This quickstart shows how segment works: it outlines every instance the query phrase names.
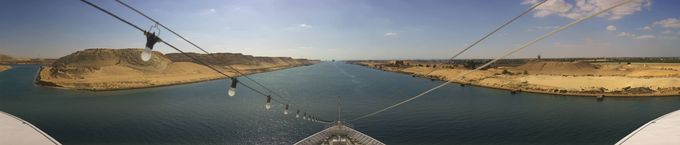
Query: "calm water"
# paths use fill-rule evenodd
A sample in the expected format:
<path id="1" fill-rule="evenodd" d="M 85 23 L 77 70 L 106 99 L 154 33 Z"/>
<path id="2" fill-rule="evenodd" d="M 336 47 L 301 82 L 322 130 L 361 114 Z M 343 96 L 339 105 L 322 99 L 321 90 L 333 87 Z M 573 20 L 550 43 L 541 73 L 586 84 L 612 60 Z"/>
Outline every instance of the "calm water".
<path id="1" fill-rule="evenodd" d="M 283 116 L 280 105 L 274 106 L 275 111 L 264 111 L 265 98 L 241 88 L 235 97 L 226 97 L 226 87 L 229 82 L 222 80 L 158 88 L 103 92 L 71 91 L 35 86 L 32 82 L 39 67 L 34 65 L 15 65 L 14 69 L 0 73 L 0 110 L 16 115 L 34 124 L 64 144 L 291 144 L 324 128 L 324 125 L 295 119 L 293 115 Z M 602 102 L 597 102 L 594 98 L 557 96 L 525 93 L 512 95 L 505 91 L 474 87 L 460 87 L 456 85 L 450 85 L 433 93 L 384 113 L 352 123 L 356 129 L 388 144 L 612 144 L 647 121 L 680 108 L 680 97 L 626 98 L 608 98 Z M 376 110 L 407 98 L 441 83 L 394 73 L 385 72 L 337 62 L 321 64 L 253 75 L 253 78 L 300 104 L 304 104 L 322 118 L 336 119 L 336 96 L 340 96 L 343 107 L 341 118 L 350 119 Z"/>

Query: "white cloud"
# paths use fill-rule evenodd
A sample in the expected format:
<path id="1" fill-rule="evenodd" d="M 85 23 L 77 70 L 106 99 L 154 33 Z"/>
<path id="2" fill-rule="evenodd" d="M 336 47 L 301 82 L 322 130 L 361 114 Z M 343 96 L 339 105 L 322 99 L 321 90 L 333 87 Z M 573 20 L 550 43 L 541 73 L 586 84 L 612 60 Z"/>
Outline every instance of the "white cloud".
<path id="1" fill-rule="evenodd" d="M 642 36 L 638 36 L 633 39 L 643 40 L 648 39 L 653 39 L 657 37 L 653 35 L 640 35 Z"/>
<path id="2" fill-rule="evenodd" d="M 551 15 L 556 15 L 573 19 L 578 19 L 589 15 L 601 10 L 605 9 L 622 1 L 618 0 L 576 0 L 574 4 L 569 3 L 562 0 L 550 0 L 537 7 L 534 13 L 534 17 L 545 17 Z M 605 17 L 610 20 L 615 20 L 620 19 L 627 15 L 630 15 L 634 13 L 642 10 L 642 7 L 651 7 L 651 0 L 636 0 L 632 2 L 618 7 L 607 12 L 602 13 L 598 16 Z M 534 5 L 539 3 L 539 0 L 525 0 L 520 4 L 527 5 Z"/>
<path id="3" fill-rule="evenodd" d="M 213 8 L 209 8 L 211 9 L 206 9 L 199 12 L 200 15 L 206 15 L 213 14 L 217 12 L 217 10 Z"/>
<path id="4" fill-rule="evenodd" d="M 302 23 L 303 24 L 298 24 L 287 27 L 286 30 L 288 30 L 299 31 L 313 28 L 313 26 L 308 24 Z"/>
<path id="5" fill-rule="evenodd" d="M 559 28 L 561 26 L 540 26 L 538 27 L 537 28 L 537 29 L 542 30 L 551 30 Z"/>
<path id="6" fill-rule="evenodd" d="M 534 28 L 529 28 L 528 31 L 538 31 L 549 30 L 553 30 L 558 28 L 561 26 L 538 26 Z"/>
<path id="7" fill-rule="evenodd" d="M 616 36 L 630 38 L 640 40 L 653 39 L 658 38 L 654 35 L 638 35 L 631 33 L 625 32 L 621 32 Z"/>
<path id="8" fill-rule="evenodd" d="M 535 17 L 545 17 L 554 14 L 565 13 L 569 11 L 573 6 L 572 4 L 567 3 L 563 0 L 550 0 L 535 8 L 534 18 Z M 530 5 L 532 6 L 537 4 L 541 1 L 537 0 L 525 0 L 520 4 L 526 5 Z"/>
<path id="9" fill-rule="evenodd" d="M 661 33 L 665 34 L 671 34 L 673 32 L 671 30 L 667 30 Z"/>
<path id="10" fill-rule="evenodd" d="M 308 24 L 299 24 L 299 27 L 304 28 L 312 28 L 312 26 Z"/>
<path id="11" fill-rule="evenodd" d="M 606 27 L 607 32 L 608 31 L 616 31 L 617 28 L 615 27 L 617 26 L 609 25 Z"/>
<path id="12" fill-rule="evenodd" d="M 660 36 L 657 38 L 661 39 L 665 39 L 668 40 L 677 39 L 680 37 L 676 36 Z"/>
<path id="13" fill-rule="evenodd" d="M 398 33 L 394 32 L 388 32 L 383 35 L 388 36 L 395 36 L 400 35 Z"/>
<path id="14" fill-rule="evenodd" d="M 625 32 L 621 32 L 616 36 L 623 37 L 634 37 L 637 35 L 630 33 Z"/>
<path id="15" fill-rule="evenodd" d="M 650 27 L 650 26 L 646 26 L 642 28 L 642 30 L 646 30 L 649 31 L 653 29 Z"/>
<path id="16" fill-rule="evenodd" d="M 660 25 L 665 28 L 680 28 L 680 19 L 674 18 L 670 18 L 666 19 L 654 22 L 653 24 L 656 25 Z"/>

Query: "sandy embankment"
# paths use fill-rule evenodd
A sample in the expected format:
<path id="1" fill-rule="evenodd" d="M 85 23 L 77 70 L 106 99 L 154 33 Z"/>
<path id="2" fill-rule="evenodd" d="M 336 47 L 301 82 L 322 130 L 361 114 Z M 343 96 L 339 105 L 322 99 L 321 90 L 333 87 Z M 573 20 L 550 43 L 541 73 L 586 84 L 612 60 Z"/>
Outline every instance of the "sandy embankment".
<path id="1" fill-rule="evenodd" d="M 485 87 L 518 91 L 553 94 L 583 96 L 597 96 L 601 95 L 610 96 L 675 96 L 680 95 L 680 64 L 636 64 L 632 65 L 620 64 L 592 64 L 580 62 L 530 62 L 524 65 L 512 68 L 493 68 L 486 70 L 474 72 L 467 75 L 462 79 L 455 79 L 459 74 L 470 70 L 462 68 L 439 68 L 427 76 L 423 76 L 436 68 L 412 65 L 396 67 L 387 65 L 389 63 L 363 62 L 358 62 L 359 64 L 373 68 L 444 80 L 450 80 L 454 82 Z"/>
<path id="2" fill-rule="evenodd" d="M 221 79 L 225 77 L 215 72 L 207 67 L 190 61 L 186 61 L 178 55 L 172 53 L 172 60 L 163 54 L 156 52 L 150 61 L 146 62 L 139 60 L 139 54 L 142 49 L 86 49 L 61 58 L 57 60 L 51 65 L 42 67 L 37 78 L 37 84 L 62 88 L 88 90 L 114 90 L 155 87 L 204 81 L 209 80 Z M 314 61 L 302 62 L 301 60 L 284 63 L 263 63 L 256 60 L 249 61 L 250 64 L 233 66 L 243 73 L 248 74 L 264 71 L 269 71 L 310 64 Z M 220 63 L 209 63 L 226 74 L 234 77 L 237 74 L 229 69 L 224 65 L 230 62 L 222 62 L 218 60 L 213 60 Z M 193 54 L 203 60 L 209 60 L 208 55 Z"/>
<path id="3" fill-rule="evenodd" d="M 0 65 L 0 72 L 2 72 L 10 69 L 13 67 L 6 65 Z"/>

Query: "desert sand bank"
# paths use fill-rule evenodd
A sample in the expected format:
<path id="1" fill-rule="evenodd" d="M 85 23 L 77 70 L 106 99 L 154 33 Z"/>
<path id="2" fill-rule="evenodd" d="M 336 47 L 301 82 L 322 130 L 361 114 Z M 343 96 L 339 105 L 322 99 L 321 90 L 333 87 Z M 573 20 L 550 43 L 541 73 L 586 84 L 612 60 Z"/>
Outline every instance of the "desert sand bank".
<path id="1" fill-rule="evenodd" d="M 51 65 L 41 67 L 36 83 L 40 85 L 69 89 L 90 90 L 98 91 L 143 88 L 163 86 L 198 82 L 218 79 L 222 79 L 225 77 L 204 66 L 196 63 L 175 54 L 168 54 L 171 58 L 158 52 L 154 52 L 152 59 L 146 63 L 139 58 L 142 49 L 89 49 L 76 52 L 58 59 Z M 260 72 L 270 71 L 318 63 L 317 61 L 279 57 L 274 61 L 263 61 L 259 59 L 255 59 L 244 61 L 246 64 L 238 63 L 228 60 L 214 60 L 206 55 L 196 54 L 192 54 L 200 59 L 205 60 L 213 60 L 208 63 L 228 75 L 233 76 L 237 74 L 226 67 L 225 65 L 231 64 L 242 73 L 249 74 Z M 252 56 L 237 54 L 227 54 L 233 56 L 248 57 Z"/>
<path id="2" fill-rule="evenodd" d="M 10 69 L 13 67 L 6 65 L 0 65 L 0 72 L 2 72 Z"/>
<path id="3" fill-rule="evenodd" d="M 423 77 L 455 82 L 456 83 L 499 89 L 510 90 L 516 92 L 528 92 L 563 95 L 586 96 L 676 96 L 680 95 L 680 64 L 636 64 L 632 65 L 622 64 L 593 64 L 581 62 L 543 62 L 539 61 L 529 62 L 523 65 L 515 67 L 491 68 L 486 70 L 478 71 L 469 74 L 460 79 L 455 78 L 460 74 L 471 70 L 460 67 L 436 67 L 413 64 L 407 65 L 394 65 L 389 62 L 363 61 L 353 63 L 377 69 L 408 74 Z"/>
<path id="4" fill-rule="evenodd" d="M 3 54 L 0 54 L 0 64 L 38 64 L 45 65 L 50 64 L 56 59 L 42 58 L 18 58 Z"/>

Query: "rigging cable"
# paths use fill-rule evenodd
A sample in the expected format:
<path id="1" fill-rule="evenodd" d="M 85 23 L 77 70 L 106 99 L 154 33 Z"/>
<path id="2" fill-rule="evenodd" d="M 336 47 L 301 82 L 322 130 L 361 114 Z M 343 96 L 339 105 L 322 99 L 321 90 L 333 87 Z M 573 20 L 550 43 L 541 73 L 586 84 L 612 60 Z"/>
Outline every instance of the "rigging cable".
<path id="1" fill-rule="evenodd" d="M 218 61 L 220 61 L 210 53 L 201 47 L 189 40 L 172 30 L 154 19 L 145 14 L 133 7 L 125 3 L 120 0 L 115 1 L 126 7 L 130 9 L 148 19 L 151 21 L 167 30 L 183 40 L 187 42 L 196 48 L 197 48 L 206 54 L 210 57 Z M 266 87 L 260 83 L 251 78 L 230 65 L 226 65 L 227 67 L 235 72 L 240 75 L 253 82 L 257 85 L 263 88 L 278 97 L 287 102 L 291 102 L 290 101 L 279 94 Z"/>
<path id="2" fill-rule="evenodd" d="M 586 17 L 579 18 L 575 21 L 561 27 L 545 34 L 533 40 L 526 43 L 519 47 L 513 49 L 507 53 L 498 57 L 475 69 L 461 74 L 454 78 L 430 89 L 423 92 L 415 96 L 385 108 L 356 118 L 349 121 L 354 121 L 369 117 L 387 110 L 393 108 L 410 101 L 418 98 L 433 91 L 442 87 L 450 83 L 454 80 L 460 79 L 462 77 L 470 73 L 481 69 L 486 67 L 491 64 L 499 60 L 517 52 L 537 42 L 555 34 L 556 33 L 568 28 L 593 17 L 603 13 L 612 9 L 633 1 L 634 0 L 625 0 L 622 2 L 614 5 L 606 9 L 601 10 Z"/>
<path id="3" fill-rule="evenodd" d="M 449 58 L 448 62 L 446 63 L 451 64 L 452 64 L 453 60 L 458 56 L 476 45 L 482 41 L 489 37 L 493 34 L 497 32 L 511 23 L 515 21 L 521 17 L 527 14 L 539 6 L 543 4 L 549 0 L 544 0 L 540 2 L 530 7 L 530 8 L 516 16 L 487 34 L 473 43 L 462 50 L 460 51 L 456 54 Z M 435 68 L 434 68 L 429 72 L 424 75 L 425 76 L 426 76 L 439 69 Z"/>
<path id="4" fill-rule="evenodd" d="M 220 71 L 212 66 L 190 55 L 178 48 L 159 38 L 157 41 L 162 43 L 170 47 L 179 52 L 185 56 L 190 58 L 195 61 L 207 67 L 224 76 L 229 78 L 233 78 L 232 76 L 228 75 L 221 71 Z M 80 0 L 83 2 L 119 20 L 131 26 L 140 31 L 144 32 L 145 34 L 148 33 L 148 32 L 136 25 L 135 25 L 128 21 L 102 8 L 86 0 Z M 238 83 L 255 92 L 266 97 L 270 96 L 265 93 L 250 86 L 244 83 L 239 81 Z M 331 122 L 322 119 L 317 122 L 322 123 L 327 124 Z M 275 99 L 271 99 L 278 103 L 284 104 L 288 104 L 281 101 Z"/>

